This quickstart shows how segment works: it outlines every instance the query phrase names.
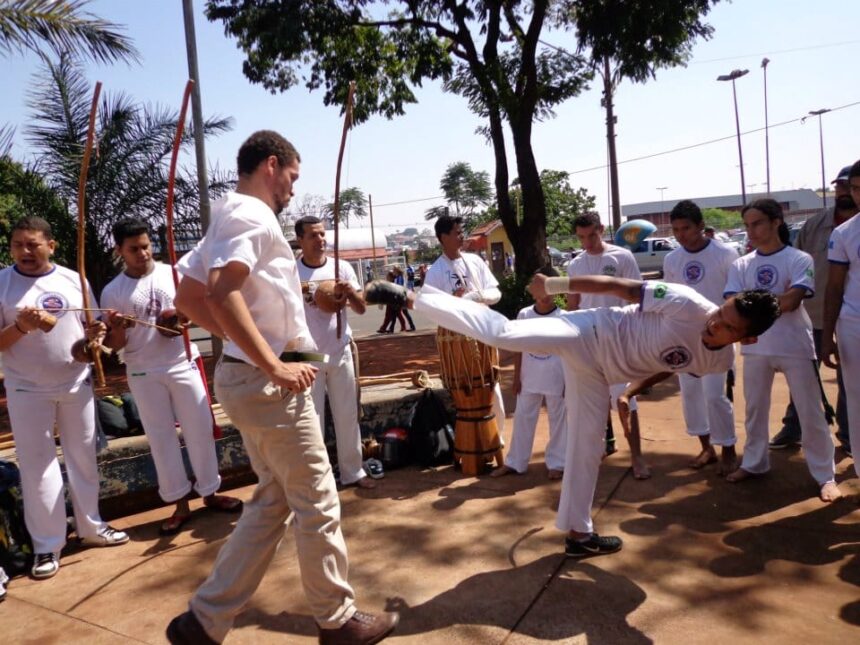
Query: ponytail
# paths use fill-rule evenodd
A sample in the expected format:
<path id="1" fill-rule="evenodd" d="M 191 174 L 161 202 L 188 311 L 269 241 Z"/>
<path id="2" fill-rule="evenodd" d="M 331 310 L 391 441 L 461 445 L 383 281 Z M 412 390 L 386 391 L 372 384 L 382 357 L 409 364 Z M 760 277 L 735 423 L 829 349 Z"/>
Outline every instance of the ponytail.
<path id="1" fill-rule="evenodd" d="M 778 233 L 780 241 L 785 245 L 790 246 L 790 234 L 789 229 L 787 225 L 783 220 L 780 225 L 778 229 Z"/>

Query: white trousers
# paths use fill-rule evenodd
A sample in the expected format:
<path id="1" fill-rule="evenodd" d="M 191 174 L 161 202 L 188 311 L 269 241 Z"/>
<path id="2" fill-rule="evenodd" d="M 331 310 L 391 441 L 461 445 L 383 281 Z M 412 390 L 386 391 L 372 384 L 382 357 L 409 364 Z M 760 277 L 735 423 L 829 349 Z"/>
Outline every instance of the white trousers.
<path id="1" fill-rule="evenodd" d="M 833 481 L 835 476 L 834 445 L 825 417 L 814 360 L 810 359 L 778 356 L 746 355 L 744 359 L 744 395 L 746 403 L 746 440 L 741 467 L 748 472 L 759 474 L 769 471 L 769 414 L 771 402 L 771 391 L 775 373 L 780 371 L 784 374 L 800 420 L 803 449 L 809 471 L 819 485 Z"/>
<path id="2" fill-rule="evenodd" d="M 108 525 L 101 520 L 98 509 L 99 479 L 96 457 L 95 434 L 95 411 L 92 387 L 86 382 L 71 391 L 47 393 L 22 391 L 10 388 L 7 394 L 7 403 L 21 476 L 25 522 L 32 539 L 35 553 L 59 553 L 65 544 L 66 530 L 66 510 L 63 489 L 63 481 L 54 439 L 54 426 L 58 426 L 78 536 L 84 538 L 96 537 L 97 533 Z"/>
<path id="3" fill-rule="evenodd" d="M 846 391 L 850 444 L 855 451 L 860 450 L 860 320 L 841 317 L 837 320 L 836 332 L 837 334 L 839 357 L 841 364 Z M 855 453 L 854 464 L 855 472 L 860 478 L 860 460 Z"/>
<path id="4" fill-rule="evenodd" d="M 500 383 L 496 383 L 493 392 L 492 410 L 496 420 L 497 424 L 498 433 L 501 441 L 501 445 L 504 446 L 504 434 L 506 415 L 501 387 Z"/>
<path id="5" fill-rule="evenodd" d="M 590 310 L 567 312 L 558 317 L 535 319 L 511 320 L 485 306 L 433 290 L 420 293 L 414 308 L 438 325 L 469 336 L 488 344 L 512 351 L 555 354 L 561 357 L 565 376 L 565 397 L 567 410 L 568 432 L 563 481 L 556 526 L 563 531 L 592 532 L 591 509 L 600 464 L 605 449 L 604 440 L 610 391 L 596 353 L 597 343 L 594 317 Z"/>
<path id="6" fill-rule="evenodd" d="M 165 368 L 136 371 L 130 368 L 126 371 L 128 384 L 137 405 L 155 464 L 161 498 L 168 503 L 184 498 L 192 489 L 183 460 L 175 423 L 179 422 L 195 479 L 194 489 L 202 497 L 216 493 L 221 483 L 212 428 L 212 418 L 207 395 L 196 362 L 183 361 Z"/>
<path id="7" fill-rule="evenodd" d="M 710 444 L 721 446 L 733 446 L 736 442 L 733 405 L 726 395 L 726 386 L 727 372 L 715 374 L 708 374 L 698 377 L 688 374 L 678 374 L 682 398 L 683 412 L 688 436 L 710 436 Z"/>
<path id="8" fill-rule="evenodd" d="M 312 387 L 313 402 L 319 418 L 320 430 L 325 433 L 325 395 L 327 390 L 335 430 L 338 461 L 341 483 L 347 486 L 367 476 L 362 465 L 361 435 L 358 420 L 357 393 L 353 357 L 350 346 L 346 345 L 340 353 L 331 353 L 329 362 L 325 364 L 314 363 L 319 369 Z"/>
<path id="9" fill-rule="evenodd" d="M 564 470 L 567 438 L 567 428 L 564 396 L 527 392 L 520 392 L 517 396 L 512 435 L 508 452 L 505 459 L 505 465 L 519 473 L 525 473 L 532 453 L 536 426 L 542 404 L 545 399 L 550 426 L 549 437 L 545 450 L 545 463 L 549 470 Z"/>

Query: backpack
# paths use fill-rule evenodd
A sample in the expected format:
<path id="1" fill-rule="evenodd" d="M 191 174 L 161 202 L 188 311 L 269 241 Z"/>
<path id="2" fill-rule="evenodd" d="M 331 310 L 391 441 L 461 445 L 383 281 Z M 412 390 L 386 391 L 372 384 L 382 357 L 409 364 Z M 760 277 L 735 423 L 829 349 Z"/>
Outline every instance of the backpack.
<path id="1" fill-rule="evenodd" d="M 32 545 L 30 536 L 24 521 L 23 501 L 20 486 L 20 474 L 18 468 L 14 463 L 0 460 L 0 567 L 13 576 L 26 572 L 28 568 L 28 562 L 32 555 Z"/>
<path id="2" fill-rule="evenodd" d="M 130 393 L 119 395 L 109 395 L 96 400 L 96 404 L 99 421 L 104 434 L 113 437 L 127 437 L 141 434 L 143 429 L 138 409 Z"/>
<path id="3" fill-rule="evenodd" d="M 428 388 L 424 390 L 421 398 L 415 408 L 409 435 L 412 456 L 421 465 L 425 467 L 449 464 L 453 463 L 454 439 L 454 432 L 451 418 L 448 412 L 433 390 Z"/>

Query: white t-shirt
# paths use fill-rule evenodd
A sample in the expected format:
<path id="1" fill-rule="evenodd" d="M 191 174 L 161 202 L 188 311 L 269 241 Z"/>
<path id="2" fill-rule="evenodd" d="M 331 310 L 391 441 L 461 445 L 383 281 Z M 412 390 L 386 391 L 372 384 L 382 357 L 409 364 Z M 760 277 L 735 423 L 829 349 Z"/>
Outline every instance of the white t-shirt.
<path id="1" fill-rule="evenodd" d="M 557 396 L 562 396 L 564 392 L 564 374 L 561 360 L 559 355 L 522 352 L 520 374 L 521 388 L 523 392 Z M 557 306 L 550 313 L 542 314 L 536 311 L 534 306 L 528 306 L 520 310 L 516 319 L 559 317 L 562 312 Z"/>
<path id="2" fill-rule="evenodd" d="M 665 281 L 687 285 L 719 306 L 724 300 L 723 296 L 730 267 L 738 258 L 737 251 L 714 240 L 708 240 L 707 245 L 698 251 L 692 252 L 680 247 L 665 255 L 663 268 Z"/>
<path id="3" fill-rule="evenodd" d="M 424 283 L 440 290 L 451 295 L 460 288 L 465 289 L 465 293 L 469 293 L 498 287 L 498 282 L 486 263 L 480 256 L 470 253 L 463 253 L 456 260 L 452 260 L 443 254 L 430 266 L 426 273 Z"/>
<path id="4" fill-rule="evenodd" d="M 809 298 L 814 292 L 814 265 L 810 255 L 790 246 L 785 246 L 780 250 L 767 255 L 754 251 L 735 260 L 730 270 L 724 297 L 749 289 L 766 289 L 778 297 L 796 286 L 805 289 Z M 811 320 L 802 303 L 796 310 L 782 313 L 770 329 L 759 337 L 756 343 L 742 346 L 741 354 L 796 357 L 815 359 Z"/>
<path id="5" fill-rule="evenodd" d="M 0 270 L 0 328 L 15 323 L 19 310 L 27 306 L 47 310 L 58 319 L 56 326 L 48 333 L 36 330 L 24 336 L 2 353 L 6 391 L 21 390 L 35 392 L 49 392 L 71 390 L 87 379 L 90 366 L 72 359 L 71 348 L 75 342 L 85 337 L 85 312 L 61 311 L 66 309 L 83 307 L 79 273 L 55 264 L 49 273 L 37 276 L 24 275 L 14 265 Z M 98 307 L 95 297 L 90 292 L 90 307 Z"/>
<path id="6" fill-rule="evenodd" d="M 568 277 L 595 276 L 605 276 L 641 280 L 641 273 L 633 255 L 629 250 L 612 244 L 604 244 L 604 249 L 602 253 L 593 255 L 583 252 L 571 261 L 567 268 Z M 591 309 L 601 307 L 622 307 L 628 305 L 626 301 L 614 295 L 590 293 L 580 293 L 579 309 Z"/>
<path id="7" fill-rule="evenodd" d="M 860 320 L 860 218 L 856 215 L 833 230 L 829 243 L 828 256 L 828 262 L 839 264 L 849 265 L 843 296 L 843 302 L 839 316 Z"/>
<path id="8" fill-rule="evenodd" d="M 713 351 L 703 344 L 701 335 L 710 316 L 718 307 L 687 286 L 646 281 L 643 285 L 641 304 L 597 309 L 590 313 L 594 316 L 597 339 L 597 353 L 608 383 L 624 383 L 638 380 L 662 372 L 679 372 L 699 375 L 724 372 L 731 368 L 734 357 L 732 345 Z M 577 316 L 575 311 L 567 315 Z"/>
<path id="9" fill-rule="evenodd" d="M 306 320 L 313 338 L 320 352 L 334 355 L 348 345 L 352 334 L 348 321 L 347 312 L 348 306 L 343 309 L 342 316 L 343 326 L 341 338 L 337 339 L 337 316 L 320 310 L 313 302 L 312 288 L 304 297 L 304 304 Z M 320 267 L 310 267 L 304 264 L 302 259 L 298 259 L 298 271 L 301 283 L 316 282 L 335 279 L 335 266 L 334 259 L 327 257 L 325 263 Z M 356 275 L 351 265 L 347 262 L 340 260 L 339 276 L 342 281 L 348 282 L 357 290 L 361 289 Z"/>
<path id="10" fill-rule="evenodd" d="M 275 354 L 279 355 L 285 350 L 312 350 L 316 348 L 307 326 L 296 260 L 272 210 L 262 201 L 253 196 L 230 192 L 213 204 L 211 225 L 204 239 L 190 252 L 181 259 L 177 266 L 180 272 L 206 284 L 209 270 L 222 267 L 233 261 L 249 266 L 250 273 L 240 290 L 260 333 Z M 249 362 L 249 357 L 232 341 L 226 341 L 224 354 Z"/>
<path id="11" fill-rule="evenodd" d="M 112 309 L 146 322 L 155 323 L 163 310 L 174 308 L 175 289 L 170 265 L 155 263 L 154 268 L 150 273 L 139 278 L 134 278 L 123 273 L 114 278 L 103 290 L 101 300 L 103 307 Z M 124 361 L 129 369 L 138 370 L 172 366 L 187 359 L 182 336 L 166 337 L 152 327 L 137 325 L 126 329 L 127 344 L 124 349 Z M 191 343 L 192 360 L 200 355 L 197 347 Z"/>

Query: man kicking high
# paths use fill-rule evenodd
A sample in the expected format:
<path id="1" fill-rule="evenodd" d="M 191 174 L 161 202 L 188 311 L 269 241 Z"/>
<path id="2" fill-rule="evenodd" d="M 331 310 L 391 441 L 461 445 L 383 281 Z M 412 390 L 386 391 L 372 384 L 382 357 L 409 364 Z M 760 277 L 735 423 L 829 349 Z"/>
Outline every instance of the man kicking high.
<path id="1" fill-rule="evenodd" d="M 649 386 L 676 373 L 710 374 L 727 371 L 733 362 L 732 343 L 764 333 L 780 315 L 777 298 L 763 290 L 740 292 L 719 307 L 686 286 L 598 276 L 548 278 L 538 273 L 528 288 L 535 299 L 566 292 L 614 294 L 636 305 L 569 312 L 553 318 L 511 320 L 483 306 L 425 287 L 418 297 L 391 283 L 371 282 L 366 291 L 366 301 L 371 304 L 398 304 L 416 309 L 441 326 L 507 350 L 559 354 L 565 371 L 568 437 L 557 528 L 567 532 L 565 553 L 573 558 L 617 552 L 623 544 L 619 537 L 600 536 L 592 530 L 591 508 L 604 446 L 604 431 L 611 383 L 632 382 L 619 400 L 619 414 L 630 414 L 626 401 Z"/>

